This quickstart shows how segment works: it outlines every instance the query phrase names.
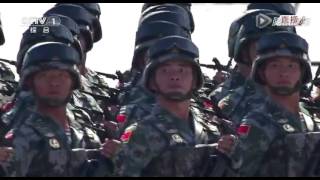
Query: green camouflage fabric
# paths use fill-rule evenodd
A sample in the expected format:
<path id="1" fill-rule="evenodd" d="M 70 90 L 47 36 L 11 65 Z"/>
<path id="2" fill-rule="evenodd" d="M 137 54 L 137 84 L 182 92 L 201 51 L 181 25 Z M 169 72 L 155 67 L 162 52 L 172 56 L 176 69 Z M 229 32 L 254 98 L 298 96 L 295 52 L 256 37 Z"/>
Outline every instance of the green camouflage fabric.
<path id="1" fill-rule="evenodd" d="M 104 115 L 106 119 L 114 121 L 115 119 L 116 113 L 111 110 L 110 109 L 111 106 L 118 106 L 119 104 L 118 94 L 120 90 L 112 88 L 110 88 L 105 80 L 98 74 L 94 71 L 91 70 L 87 68 L 87 73 L 83 76 L 81 76 L 82 80 L 82 84 L 83 88 L 81 90 L 82 93 L 91 95 L 96 101 L 99 106 L 103 111 Z"/>
<path id="2" fill-rule="evenodd" d="M 18 84 L 15 80 L 15 76 L 12 70 L 7 64 L 0 62 L 0 105 L 2 105 L 11 101 L 17 88 Z"/>
<path id="3" fill-rule="evenodd" d="M 143 103 L 147 104 L 151 104 L 155 103 L 155 99 L 153 94 L 147 90 L 140 84 L 137 85 L 133 87 L 128 90 L 126 90 L 125 94 L 121 94 L 119 98 L 122 105 L 135 104 L 139 104 Z"/>
<path id="4" fill-rule="evenodd" d="M 144 119 L 143 118 L 151 113 L 154 106 L 154 104 L 130 104 L 121 107 L 116 119 L 119 126 L 119 129 L 117 133 L 120 139 L 120 136 L 128 126 L 137 122 L 140 120 Z"/>
<path id="5" fill-rule="evenodd" d="M 223 98 L 227 96 L 230 92 L 230 90 L 233 90 L 241 86 L 245 83 L 246 79 L 245 77 L 238 72 L 233 72 L 230 77 L 226 81 L 222 83 L 209 95 L 210 99 L 212 99 L 217 103 Z"/>
<path id="6" fill-rule="evenodd" d="M 20 127 L 12 130 L 14 154 L 8 162 L 0 164 L 5 170 L 7 176 L 41 176 L 45 177 L 52 176 L 86 176 L 90 172 L 88 172 L 90 161 L 88 154 L 85 149 L 93 143 L 88 141 L 95 141 L 96 148 L 100 148 L 100 141 L 90 129 L 83 128 L 76 120 L 72 112 L 67 109 L 67 113 L 70 127 L 69 132 L 65 130 L 52 119 L 33 111 Z"/>
<path id="7" fill-rule="evenodd" d="M 68 104 L 67 108 L 75 112 L 81 112 L 81 114 L 85 114 L 84 123 L 87 125 L 93 126 L 97 122 L 101 122 L 103 119 L 103 113 L 101 109 L 97 104 L 95 100 L 92 96 L 82 93 L 78 90 L 74 90 L 72 95 L 71 100 Z M 29 115 L 31 110 L 34 110 L 34 98 L 33 94 L 29 91 L 21 91 L 18 95 L 13 108 L 2 116 L 2 121 L 6 126 L 6 128 L 1 130 L 6 131 L 14 127 L 17 127 L 27 119 Z M 89 116 L 87 119 L 87 114 Z M 3 134 L 3 132 L 0 133 Z"/>
<path id="8" fill-rule="evenodd" d="M 21 90 L 16 96 L 16 98 L 11 100 L 12 101 L 14 101 L 14 105 L 12 109 L 2 115 L 1 120 L 6 126 L 6 128 L 1 130 L 6 131 L 9 129 L 10 129 L 15 126 L 19 126 L 29 115 L 30 113 L 29 109 L 30 110 L 34 108 L 34 98 L 33 94 L 29 91 L 27 91 Z"/>
<path id="9" fill-rule="evenodd" d="M 216 143 L 220 134 L 217 127 L 207 123 L 203 120 L 201 115 L 197 110 L 193 109 L 190 110 L 190 119 L 189 123 L 178 118 L 162 108 L 158 105 L 155 105 L 150 115 L 142 117 L 144 119 L 137 120 L 125 130 L 121 137 L 123 143 L 120 151 L 113 159 L 115 167 L 114 175 L 117 176 L 201 176 L 201 171 L 206 169 L 206 161 L 211 153 L 212 149 L 208 148 L 199 148 L 195 145 L 203 144 Z"/>
<path id="10" fill-rule="evenodd" d="M 234 90 L 231 90 L 229 95 L 228 95 L 221 100 L 218 105 L 221 110 L 222 114 L 234 123 L 234 124 L 237 128 L 241 122 L 241 121 L 247 113 L 252 111 L 256 109 L 258 107 L 263 106 L 266 100 L 266 95 L 265 91 L 262 86 L 256 83 L 252 80 L 248 79 L 243 86 L 240 87 Z"/>
<path id="11" fill-rule="evenodd" d="M 2 80 L 15 81 L 15 76 L 13 71 L 12 70 L 7 64 L 0 62 L 0 79 Z"/>
<path id="12" fill-rule="evenodd" d="M 96 122 L 100 122 L 104 119 L 102 110 L 98 105 L 94 98 L 91 96 L 87 94 L 82 93 L 78 90 L 74 90 L 71 98 L 70 103 L 72 106 L 85 111 L 88 113 L 92 121 Z M 18 95 L 16 100 L 15 101 L 15 105 L 9 112 L 5 113 L 2 117 L 3 121 L 7 124 L 9 124 L 14 118 L 14 122 L 15 122 L 21 119 L 26 119 L 18 117 L 24 115 L 29 113 L 23 111 L 28 111 L 28 108 L 33 108 L 34 106 L 34 99 L 33 94 L 29 91 L 21 91 Z"/>
<path id="13" fill-rule="evenodd" d="M 91 95 L 84 93 L 83 93 L 79 90 L 74 90 L 72 96 L 70 103 L 75 107 L 85 110 L 90 116 L 93 122 L 102 122 L 104 119 L 103 111 L 96 101 Z"/>
<path id="14" fill-rule="evenodd" d="M 274 177 L 285 176 L 301 176 L 304 168 L 316 143 L 319 139 L 320 120 L 314 117 L 301 107 L 299 114 L 292 114 L 282 107 L 275 103 L 269 98 L 268 98 L 264 106 L 262 106 L 247 114 L 242 121 L 238 129 L 239 136 L 239 140 L 230 156 L 232 160 L 232 167 L 237 170 L 240 176 L 270 176 Z"/>
<path id="15" fill-rule="evenodd" d="M 88 81 L 92 83 L 104 85 L 104 86 L 108 87 L 108 85 L 106 81 L 98 74 L 94 71 L 88 68 L 86 68 L 87 70 L 86 74 L 84 76 L 87 80 L 88 78 Z"/>
<path id="16" fill-rule="evenodd" d="M 81 76 L 82 82 L 83 90 L 87 92 L 102 96 L 106 96 L 107 97 L 109 96 L 107 92 L 108 92 L 108 86 L 107 82 L 95 72 L 87 68 L 87 71 L 85 75 Z"/>

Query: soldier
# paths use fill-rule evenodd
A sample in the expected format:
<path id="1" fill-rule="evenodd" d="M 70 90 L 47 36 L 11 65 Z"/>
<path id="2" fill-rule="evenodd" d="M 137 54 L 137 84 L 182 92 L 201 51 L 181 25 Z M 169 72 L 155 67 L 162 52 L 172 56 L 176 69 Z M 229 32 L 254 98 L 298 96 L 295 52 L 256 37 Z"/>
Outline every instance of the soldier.
<path id="1" fill-rule="evenodd" d="M 150 105 L 156 103 L 153 94 L 146 90 L 143 86 L 141 80 L 142 73 L 146 65 L 146 53 L 149 47 L 159 39 L 166 36 L 175 35 L 191 39 L 191 32 L 194 25 L 192 15 L 188 14 L 184 8 L 174 4 L 161 4 L 149 8 L 142 12 L 136 36 L 134 54 L 131 69 L 131 76 L 132 78 L 129 83 L 125 86 L 124 91 L 119 95 L 120 104 L 125 106 L 120 108 L 120 113 L 116 118 L 120 125 L 119 133 L 121 134 L 122 130 L 131 122 L 125 120 L 136 119 L 135 116 L 140 116 L 140 114 L 148 114 L 150 111 Z M 166 14 L 159 14 L 160 9 L 166 10 Z M 173 17 L 167 14 L 170 14 L 174 13 Z M 188 22 L 184 21 L 184 19 L 189 19 Z M 192 24 L 187 23 L 192 22 Z M 183 28 L 184 26 L 187 30 Z"/>
<path id="2" fill-rule="evenodd" d="M 110 97 L 108 84 L 96 72 L 89 69 L 86 65 L 86 53 L 90 51 L 93 47 L 93 43 L 101 40 L 102 36 L 101 26 L 99 20 L 100 14 L 101 14 L 99 5 L 95 3 L 79 3 L 73 4 L 63 3 L 59 3 L 54 7 L 52 8 L 44 14 L 48 16 L 51 15 L 60 14 L 72 18 L 78 25 L 80 29 L 79 39 L 84 53 L 84 57 L 80 64 L 80 70 L 82 83 L 83 85 L 81 91 L 75 91 L 75 99 L 80 99 L 74 101 L 77 107 L 81 107 L 82 103 L 84 103 L 88 105 L 86 109 L 89 113 L 93 120 L 97 123 L 106 123 L 106 117 L 108 117 L 110 113 L 107 106 L 109 105 L 108 100 Z"/>
<path id="3" fill-rule="evenodd" d="M 6 61 L 1 59 L 0 62 L 0 106 L 4 105 L 6 103 L 11 99 L 13 94 L 14 94 L 14 90 L 16 87 L 15 80 L 15 76 L 12 70 L 8 65 Z M 2 46 L 5 42 L 5 35 L 4 37 L 1 20 L 0 18 L 0 46 Z"/>
<path id="4" fill-rule="evenodd" d="M 245 60 L 238 60 L 242 58 L 235 58 L 238 63 L 239 70 L 246 69 L 240 73 L 246 71 L 245 80 L 242 84 L 238 84 L 228 93 L 226 93 L 227 90 L 220 94 L 225 94 L 225 97 L 217 104 L 222 111 L 223 115 L 230 119 L 237 126 L 240 124 L 241 120 L 246 114 L 260 105 L 263 104 L 266 95 L 263 89 L 260 85 L 255 83 L 250 77 L 251 69 L 251 63 L 241 63 Z M 259 10 L 254 12 L 256 13 L 251 14 L 251 18 L 249 18 L 243 23 L 243 27 L 238 34 L 242 34 L 242 38 L 237 39 L 235 44 L 240 44 L 236 54 L 245 54 L 246 49 L 241 49 L 240 47 L 245 47 L 245 45 L 240 45 L 245 43 L 247 41 L 256 41 L 262 35 L 270 32 L 277 31 L 282 31 L 295 32 L 294 27 L 277 27 L 270 25 L 261 29 L 257 28 L 255 18 L 259 13 L 264 11 Z M 265 12 L 264 14 L 272 18 L 280 17 L 280 14 L 273 12 Z M 256 50 L 253 47 L 251 54 L 252 54 L 252 58 L 255 57 Z M 239 83 L 231 78 L 228 82 L 232 81 L 235 83 Z M 216 96 L 215 95 L 210 98 L 214 100 Z M 254 59 L 248 58 L 252 60 Z"/>
<path id="5" fill-rule="evenodd" d="M 320 127 L 319 120 L 299 105 L 301 87 L 312 79 L 310 61 L 308 55 L 308 44 L 304 39 L 294 33 L 286 32 L 275 32 L 262 36 L 258 42 L 257 49 L 257 58 L 253 66 L 252 79 L 263 86 L 268 96 L 264 105 L 259 106 L 253 111 L 248 113 L 243 119 L 238 129 L 239 139 L 235 148 L 231 155 L 233 168 L 236 168 L 241 176 L 302 176 L 305 165 L 307 164 L 316 143 L 320 139 L 319 134 Z"/>
<path id="6" fill-rule="evenodd" d="M 208 146 L 201 148 L 196 145 L 216 143 L 220 135 L 217 127 L 201 118 L 201 114 L 197 109 L 191 108 L 190 103 L 192 92 L 196 91 L 202 86 L 203 80 L 202 73 L 198 61 L 198 49 L 189 39 L 177 36 L 169 36 L 161 39 L 151 46 L 148 52 L 148 59 L 149 63 L 144 71 L 143 78 L 144 87 L 155 94 L 157 104 L 153 106 L 152 111 L 148 116 L 143 115 L 127 128 L 121 137 L 123 144 L 121 149 L 114 159 L 115 169 L 116 176 L 201 176 L 206 164 L 204 161 L 214 152 L 215 148 Z M 224 136 L 224 143 L 220 143 L 218 149 L 223 152 L 229 152 L 233 141 L 233 136 Z"/>
<path id="7" fill-rule="evenodd" d="M 75 31 L 78 28 L 71 25 L 73 21 L 69 18 L 65 17 L 66 18 L 61 18 L 61 23 L 68 22 L 70 23 L 64 23 L 68 26 L 61 25 L 55 26 L 50 27 L 49 33 L 44 34 L 43 31 L 44 27 L 39 27 L 31 25 L 24 33 L 21 41 L 19 51 L 17 57 L 17 62 L 16 64 L 17 72 L 19 75 L 23 63 L 23 59 L 25 54 L 28 49 L 36 43 L 41 42 L 52 41 L 61 42 L 67 44 L 71 44 L 78 51 L 82 58 L 83 56 L 81 46 L 79 42 L 68 28 L 74 27 Z M 29 113 L 25 113 L 22 111 L 27 111 L 27 107 L 34 106 L 34 99 L 31 92 L 24 90 L 18 89 L 15 96 L 13 100 L 14 105 L 12 109 L 3 116 L 3 120 L 6 125 L 10 128 L 17 122 L 20 120 L 26 119 L 24 117 L 18 118 L 18 116 Z M 34 27 L 37 28 L 37 32 L 32 34 L 30 30 Z"/>
<path id="8" fill-rule="evenodd" d="M 230 93 L 230 91 L 242 86 L 250 75 L 251 71 L 251 67 L 256 55 L 256 42 L 260 36 L 266 33 L 281 30 L 291 31 L 291 32 L 295 31 L 293 27 L 276 27 L 272 25 L 272 23 L 265 27 L 261 28 L 256 24 L 256 20 L 261 13 L 271 18 L 278 17 L 281 15 L 275 11 L 263 9 L 257 10 L 252 10 L 248 11 L 243 15 L 237 19 L 231 24 L 229 32 L 228 43 L 229 57 L 234 59 L 237 63 L 229 79 L 223 83 L 216 89 L 212 92 L 210 96 L 214 103 L 214 104 L 218 104 L 219 101 Z"/>
<path id="9" fill-rule="evenodd" d="M 100 142 L 96 134 L 88 129 L 83 128 L 66 106 L 71 96 L 73 90 L 81 86 L 79 71 L 76 66 L 80 58 L 80 54 L 73 48 L 63 43 L 57 42 L 44 42 L 32 46 L 26 53 L 21 73 L 20 86 L 31 90 L 34 95 L 36 105 L 34 109 L 30 109 L 30 113 L 27 119 L 19 126 L 8 133 L 7 137 L 12 139 L 13 148 L 15 149 L 15 153 L 8 163 L 3 163 L 2 166 L 5 169 L 8 176 L 86 176 L 94 174 L 94 172 L 89 172 L 90 169 L 98 165 L 108 165 L 106 160 L 101 157 L 106 153 L 100 153 Z M 94 141 L 96 145 L 97 153 L 88 153 L 86 150 Z M 99 159 L 98 163 L 94 164 L 89 159 Z M 106 145 L 102 147 L 108 149 Z"/>
<path id="10" fill-rule="evenodd" d="M 143 23 L 139 26 L 136 36 L 135 49 L 133 58 L 132 63 L 131 71 L 131 75 L 134 79 L 126 86 L 124 90 L 119 97 L 121 106 L 120 111 L 116 118 L 120 126 L 119 130 L 119 134 L 121 134 L 125 127 L 131 123 L 129 120 L 136 119 L 135 117 L 141 114 L 148 114 L 151 109 L 151 104 L 155 103 L 154 95 L 144 88 L 141 76 L 146 63 L 146 57 L 147 51 L 151 45 L 157 41 L 160 38 L 172 35 L 176 35 L 187 38 L 191 38 L 189 33 L 187 33 L 183 30 L 177 25 L 173 23 L 162 21 L 153 21 L 155 22 Z"/>
<path id="11" fill-rule="evenodd" d="M 0 162 L 4 162 L 7 161 L 12 154 L 13 153 L 13 149 L 10 147 L 0 147 Z M 5 42 L 5 40 L 2 28 L 1 19 L 0 20 L 0 46 L 4 44 Z M 1 173 L 2 175 L 2 172 Z"/>

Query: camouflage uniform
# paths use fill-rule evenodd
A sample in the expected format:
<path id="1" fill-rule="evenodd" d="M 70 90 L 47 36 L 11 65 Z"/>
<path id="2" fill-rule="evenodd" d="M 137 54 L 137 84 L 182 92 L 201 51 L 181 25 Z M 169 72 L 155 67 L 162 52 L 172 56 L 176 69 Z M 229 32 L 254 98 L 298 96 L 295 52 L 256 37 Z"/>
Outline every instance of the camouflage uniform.
<path id="1" fill-rule="evenodd" d="M 240 87 L 234 90 L 230 91 L 230 94 L 228 95 L 219 102 L 219 107 L 224 116 L 225 116 L 232 121 L 235 125 L 235 126 L 239 126 L 240 123 L 244 116 L 249 112 L 264 104 L 266 95 L 262 86 L 256 83 L 250 79 L 248 79 L 243 86 Z"/>
<path id="2" fill-rule="evenodd" d="M 148 103 L 153 103 L 155 102 L 154 95 L 144 88 L 142 83 L 141 80 L 141 73 L 135 71 L 132 73 L 134 77 L 133 78 L 124 88 L 124 91 L 119 95 L 120 105 L 125 105 L 134 104 L 145 103 L 150 104 Z"/>
<path id="3" fill-rule="evenodd" d="M 249 113 L 245 116 L 238 130 L 239 134 L 239 142 L 231 156 L 234 168 L 238 169 L 240 176 L 301 176 L 305 166 L 317 141 L 320 141 L 320 136 L 319 132 L 320 128 L 320 119 L 314 117 L 301 107 L 299 115 L 295 115 L 289 112 L 282 107 L 272 102 L 268 99 L 264 107 L 260 107 L 259 109 Z"/>
<path id="4" fill-rule="evenodd" d="M 14 107 L 8 112 L 3 115 L 2 117 L 2 121 L 10 128 L 14 126 L 17 122 L 17 126 L 22 121 L 24 121 L 25 117 L 30 113 L 29 109 L 34 107 L 34 98 L 31 92 L 29 91 L 21 91 L 15 101 Z M 86 111 L 89 115 L 92 121 L 95 122 L 101 122 L 103 119 L 103 112 L 101 108 L 100 108 L 93 97 L 87 94 L 81 93 L 80 90 L 74 90 L 72 96 L 70 103 L 69 104 L 73 105 L 67 107 L 72 107 Z"/>
<path id="5" fill-rule="evenodd" d="M 223 98 L 227 96 L 230 92 L 230 91 L 235 89 L 241 86 L 245 83 L 246 79 L 245 77 L 238 72 L 233 72 L 230 77 L 230 78 L 226 80 L 226 81 L 219 85 L 217 89 L 216 89 L 209 95 L 210 99 L 213 99 L 216 103 L 220 101 Z"/>
<path id="6" fill-rule="evenodd" d="M 144 118 L 142 117 L 149 115 L 152 111 L 154 104 L 130 104 L 121 107 L 119 112 L 116 118 L 117 121 L 119 126 L 119 129 L 117 133 L 119 135 L 121 135 L 126 128 L 130 125 L 142 119 Z"/>
<path id="7" fill-rule="evenodd" d="M 257 109 L 247 114 L 242 121 L 238 129 L 239 140 L 234 150 L 231 154 L 233 168 L 238 169 L 240 176 L 304 176 L 305 167 L 309 162 L 315 147 L 320 139 L 320 119 L 314 116 L 298 104 L 291 104 L 299 106 L 299 111 L 295 114 L 288 110 L 289 107 L 282 106 L 275 101 L 271 95 L 266 98 L 265 105 L 257 107 Z M 308 43 L 302 37 L 290 32 L 274 32 L 261 37 L 257 44 L 257 58 L 253 65 L 252 74 L 252 78 L 255 82 L 265 86 L 270 92 L 273 95 L 300 100 L 295 96 L 300 93 L 301 87 L 311 81 L 312 75 L 310 61 L 308 54 Z M 260 76 L 259 72 L 266 66 L 268 66 L 267 61 L 277 63 L 279 57 L 286 57 L 291 58 L 279 63 L 289 62 L 294 59 L 301 69 L 301 73 L 300 78 L 293 87 L 287 88 L 291 90 L 278 89 L 268 84 L 265 79 Z M 281 80 L 280 73 L 280 69 L 277 69 L 277 75 Z M 288 75 L 290 80 L 290 73 Z"/>
<path id="8" fill-rule="evenodd" d="M 194 109 L 191 109 L 190 114 L 191 115 L 190 124 L 174 116 L 162 108 L 158 105 L 155 105 L 150 115 L 143 117 L 135 123 L 129 126 L 121 137 L 121 139 L 124 143 L 120 152 L 114 157 L 115 169 L 115 174 L 118 176 L 197 176 L 203 168 L 204 161 L 209 157 L 209 149 L 198 149 L 194 146 L 198 144 L 205 144 L 217 142 L 219 135 L 220 135 L 216 126 L 209 125 L 202 119 L 200 113 Z"/>
<path id="9" fill-rule="evenodd" d="M 186 107 L 189 112 L 189 119 L 180 119 L 158 103 L 156 103 L 148 115 L 136 117 L 140 119 L 132 119 L 133 124 L 129 125 L 120 138 L 124 145 L 114 158 L 115 170 L 114 174 L 117 176 L 204 176 L 210 163 L 210 154 L 213 154 L 215 149 L 208 144 L 216 143 L 220 135 L 216 126 L 206 121 L 206 117 L 196 109 L 190 106 Z M 184 95 L 178 97 L 164 94 L 160 96 L 179 102 L 185 101 L 191 99 L 190 95 L 202 87 L 203 81 L 203 76 L 198 61 L 199 54 L 198 49 L 189 39 L 177 36 L 168 36 L 157 41 L 148 51 L 149 57 L 149 61 L 144 71 L 142 79 L 143 87 L 150 91 L 148 84 L 151 80 L 152 74 L 162 64 L 173 60 L 180 59 L 180 61 L 189 63 L 194 70 L 193 78 L 197 79 L 195 86 Z"/>
<path id="10" fill-rule="evenodd" d="M 76 120 L 72 113 L 69 110 L 67 114 L 69 118 L 70 132 L 66 133 L 55 121 L 36 112 L 32 112 L 29 116 L 18 129 L 13 129 L 13 146 L 15 150 L 15 153 L 8 163 L 2 165 L 6 170 L 8 176 L 76 176 L 87 175 L 86 169 L 84 168 L 86 163 L 89 163 L 84 150 L 89 147 L 94 148 L 100 148 L 100 142 L 97 136 L 90 129 L 82 127 Z M 77 149 L 79 148 L 84 148 L 81 150 Z"/>
<path id="11" fill-rule="evenodd" d="M 96 100 L 90 95 L 85 93 L 83 93 L 79 90 L 75 90 L 74 92 L 73 90 L 72 98 L 70 102 L 73 106 L 86 111 L 90 116 L 93 121 L 99 123 L 103 121 L 104 119 L 103 111 L 99 105 L 98 105 Z"/>

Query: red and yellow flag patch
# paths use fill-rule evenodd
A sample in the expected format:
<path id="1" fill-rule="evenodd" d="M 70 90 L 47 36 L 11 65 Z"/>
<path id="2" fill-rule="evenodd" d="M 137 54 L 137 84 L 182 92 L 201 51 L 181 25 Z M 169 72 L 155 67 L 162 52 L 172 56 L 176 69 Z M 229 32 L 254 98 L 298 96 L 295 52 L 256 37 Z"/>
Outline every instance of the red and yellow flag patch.
<path id="1" fill-rule="evenodd" d="M 116 117 L 117 122 L 120 123 L 124 123 L 125 122 L 127 117 L 126 116 L 125 114 L 118 114 Z"/>
<path id="2" fill-rule="evenodd" d="M 242 123 L 238 129 L 237 128 L 237 133 L 242 136 L 244 135 L 245 136 L 249 134 L 251 127 L 251 125 L 243 124 Z"/>
<path id="3" fill-rule="evenodd" d="M 133 133 L 132 131 L 128 131 L 124 132 L 121 136 L 121 138 L 120 138 L 123 143 L 125 143 L 129 142 L 130 139 Z"/>

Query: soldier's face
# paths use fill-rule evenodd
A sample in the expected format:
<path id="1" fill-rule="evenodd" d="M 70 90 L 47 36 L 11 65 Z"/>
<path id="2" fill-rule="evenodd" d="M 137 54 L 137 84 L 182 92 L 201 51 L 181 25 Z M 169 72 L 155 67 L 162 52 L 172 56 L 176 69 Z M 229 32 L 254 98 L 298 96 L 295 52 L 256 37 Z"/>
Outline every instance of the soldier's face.
<path id="1" fill-rule="evenodd" d="M 46 100 L 49 102 L 47 103 L 56 104 L 63 104 L 70 95 L 72 91 L 73 83 L 72 78 L 69 72 L 62 70 L 45 70 L 47 71 L 43 71 L 36 73 L 33 77 L 33 88 L 34 94 L 42 100 Z"/>
<path id="2" fill-rule="evenodd" d="M 267 85 L 274 87 L 294 88 L 300 80 L 301 78 L 301 70 L 300 63 L 296 59 L 285 57 L 277 57 L 272 60 L 266 64 L 265 70 L 264 72 L 264 76 Z"/>
<path id="3" fill-rule="evenodd" d="M 174 60 L 164 64 L 157 68 L 156 72 L 155 73 L 155 82 L 157 86 L 158 90 L 159 90 L 163 93 L 169 94 L 176 93 L 181 94 L 185 94 L 189 92 L 193 87 L 194 86 L 193 79 L 193 69 L 191 65 L 191 64 L 181 61 Z"/>

